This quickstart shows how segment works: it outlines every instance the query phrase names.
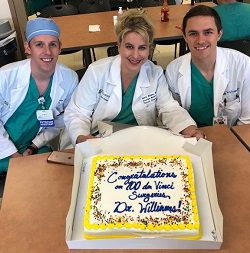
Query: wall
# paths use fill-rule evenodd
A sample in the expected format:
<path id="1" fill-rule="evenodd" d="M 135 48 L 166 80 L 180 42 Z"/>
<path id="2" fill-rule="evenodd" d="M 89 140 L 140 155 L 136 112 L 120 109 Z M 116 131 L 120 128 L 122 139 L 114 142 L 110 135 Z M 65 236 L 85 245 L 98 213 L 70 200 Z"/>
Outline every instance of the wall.
<path id="1" fill-rule="evenodd" d="M 6 19 L 11 20 L 11 15 L 8 3 L 8 0 L 0 0 L 1 4 L 0 13 L 0 19 Z"/>

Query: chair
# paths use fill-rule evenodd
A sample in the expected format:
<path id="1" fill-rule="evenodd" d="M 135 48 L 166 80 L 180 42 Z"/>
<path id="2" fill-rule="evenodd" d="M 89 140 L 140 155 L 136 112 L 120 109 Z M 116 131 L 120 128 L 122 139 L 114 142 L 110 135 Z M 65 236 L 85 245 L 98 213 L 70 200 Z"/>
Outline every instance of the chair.
<path id="1" fill-rule="evenodd" d="M 108 0 L 83 0 L 78 6 L 78 10 L 80 14 L 86 14 L 90 13 L 101 12 L 110 11 L 111 9 L 110 5 L 110 1 Z M 96 58 L 94 48 L 90 48 L 92 49 L 92 52 L 93 56 L 95 62 L 96 60 Z"/>
<path id="2" fill-rule="evenodd" d="M 40 13 L 39 17 L 49 18 L 54 17 L 63 16 L 74 15 L 78 14 L 78 10 L 75 6 L 71 5 L 61 4 L 57 4 L 59 5 L 51 5 L 44 8 L 40 11 Z"/>
<path id="3" fill-rule="evenodd" d="M 135 7 L 139 8 L 140 7 L 151 7 L 158 6 L 162 5 L 162 0 L 133 0 L 134 5 L 136 5 Z"/>
<path id="4" fill-rule="evenodd" d="M 163 0 L 125 0 L 125 4 L 126 4 L 124 8 L 124 9 L 129 8 L 129 9 L 132 8 L 149 7 L 152 7 L 161 5 L 161 3 L 159 3 Z"/>
<path id="5" fill-rule="evenodd" d="M 109 46 L 107 49 L 107 53 L 108 57 L 118 55 L 119 53 L 118 46 L 116 45 L 112 46 Z"/>
<path id="6" fill-rule="evenodd" d="M 250 38 L 246 38 L 248 39 L 243 39 L 231 41 L 224 41 L 220 42 L 220 40 L 217 44 L 219 47 L 230 48 L 237 50 L 249 56 L 250 56 Z"/>
<path id="7" fill-rule="evenodd" d="M 111 11 L 112 10 L 118 10 L 119 7 L 123 7 L 121 8 L 126 9 L 128 6 L 127 0 L 110 0 Z"/>
<path id="8" fill-rule="evenodd" d="M 74 6 L 78 9 L 79 4 L 83 1 L 81 0 L 67 0 L 66 3 Z"/>
<path id="9" fill-rule="evenodd" d="M 79 82 L 81 80 L 87 69 L 85 68 L 77 70 L 76 71 L 76 72 L 78 76 Z"/>
<path id="10" fill-rule="evenodd" d="M 79 4 L 78 9 L 78 10 L 80 14 L 84 14 L 98 12 L 102 12 L 109 11 L 111 10 L 110 1 L 108 0 L 84 0 Z"/>
<path id="11" fill-rule="evenodd" d="M 163 4 L 163 0 L 129 0 L 131 1 L 126 1 L 128 2 L 127 6 L 128 8 L 132 8 L 149 7 L 162 6 Z M 175 4 L 175 0 L 168 0 L 168 5 Z"/>
<path id="12" fill-rule="evenodd" d="M 25 4 L 27 15 L 28 16 L 30 16 L 37 13 L 38 12 L 40 12 L 40 10 L 47 6 L 49 6 L 53 4 L 53 0 L 46 0 L 40 1 L 30 0 L 26 0 L 26 4 Z"/>
<path id="13" fill-rule="evenodd" d="M 199 3 L 208 2 L 212 2 L 216 4 L 217 6 L 218 4 L 217 0 L 191 0 L 191 5 L 194 5 L 194 3 Z M 239 1 L 241 0 L 236 0 Z"/>
<path id="14" fill-rule="evenodd" d="M 3 172 L 1 173 L 0 174 L 0 208 L 1 206 L 1 199 L 3 195 L 5 183 L 6 181 L 7 172 Z"/>

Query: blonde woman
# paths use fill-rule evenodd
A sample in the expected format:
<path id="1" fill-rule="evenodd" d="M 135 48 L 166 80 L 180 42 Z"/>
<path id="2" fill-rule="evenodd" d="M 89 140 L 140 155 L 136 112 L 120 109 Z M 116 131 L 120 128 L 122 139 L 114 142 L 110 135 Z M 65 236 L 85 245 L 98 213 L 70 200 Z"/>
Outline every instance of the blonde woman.
<path id="1" fill-rule="evenodd" d="M 119 51 L 119 55 L 103 59 L 93 63 L 89 66 L 78 87 L 74 93 L 70 102 L 65 112 L 65 123 L 73 144 L 79 143 L 93 137 L 93 133 L 97 132 L 97 121 L 103 120 L 135 125 L 146 125 L 150 126 L 157 125 L 156 120 L 158 117 L 163 124 L 175 132 L 190 136 L 203 137 L 203 133 L 197 129 L 196 125 L 185 109 L 181 108 L 176 100 L 174 100 L 168 88 L 162 68 L 153 64 L 148 58 L 152 48 L 154 33 L 153 25 L 144 12 L 136 10 L 128 10 L 119 19 L 115 29 Z"/>

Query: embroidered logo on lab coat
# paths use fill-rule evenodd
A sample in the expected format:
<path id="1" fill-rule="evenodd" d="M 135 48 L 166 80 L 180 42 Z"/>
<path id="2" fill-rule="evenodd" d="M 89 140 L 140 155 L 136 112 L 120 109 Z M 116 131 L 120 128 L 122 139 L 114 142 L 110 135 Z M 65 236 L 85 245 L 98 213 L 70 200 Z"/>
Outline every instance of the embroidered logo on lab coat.
<path id="1" fill-rule="evenodd" d="M 154 92 L 147 95 L 143 96 L 142 95 L 142 100 L 145 105 L 146 103 L 146 105 L 151 103 L 155 101 L 156 101 L 156 92 Z"/>
<path id="2" fill-rule="evenodd" d="M 98 92 L 100 94 L 100 98 L 105 99 L 103 100 L 108 101 L 110 97 L 111 96 L 105 93 L 104 92 L 101 88 Z"/>

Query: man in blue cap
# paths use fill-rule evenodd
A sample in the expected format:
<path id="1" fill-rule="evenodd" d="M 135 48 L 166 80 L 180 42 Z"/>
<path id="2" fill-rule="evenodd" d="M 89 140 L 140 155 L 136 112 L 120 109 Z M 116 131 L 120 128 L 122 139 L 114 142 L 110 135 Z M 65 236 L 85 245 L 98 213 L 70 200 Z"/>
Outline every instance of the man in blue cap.
<path id="1" fill-rule="evenodd" d="M 52 19 L 37 18 L 32 20 L 28 21 L 26 28 L 26 41 L 24 45 L 26 54 L 29 55 L 29 59 L 9 64 L 0 69 L 0 168 L 0 173 L 6 171 L 8 167 L 9 159 L 29 155 L 51 151 L 49 145 L 50 141 L 60 134 L 60 130 L 64 128 L 63 113 L 78 82 L 78 78 L 75 72 L 61 64 L 57 63 L 58 57 L 61 51 L 61 43 L 59 39 L 60 33 L 60 29 Z"/>

